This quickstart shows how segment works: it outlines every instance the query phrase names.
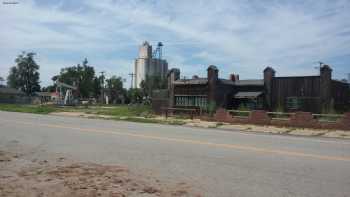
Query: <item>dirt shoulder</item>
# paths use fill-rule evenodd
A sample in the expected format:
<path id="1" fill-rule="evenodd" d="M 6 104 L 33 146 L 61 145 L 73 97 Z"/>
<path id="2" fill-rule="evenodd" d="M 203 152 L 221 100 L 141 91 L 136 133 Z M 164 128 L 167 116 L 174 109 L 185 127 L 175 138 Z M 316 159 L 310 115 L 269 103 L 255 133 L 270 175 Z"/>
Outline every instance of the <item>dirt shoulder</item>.
<path id="1" fill-rule="evenodd" d="M 20 196 L 27 197 L 63 197 L 67 196 L 78 197 L 84 197 L 107 196 L 115 197 L 132 196 L 202 196 L 192 192 L 190 187 L 184 183 L 179 183 L 174 185 L 170 185 L 154 178 L 141 176 L 130 172 L 126 167 L 114 165 L 103 165 L 92 163 L 87 163 L 75 162 L 63 157 L 40 159 L 33 158 L 33 156 L 12 152 L 8 152 L 0 150 L 0 197 L 16 197 Z"/>
<path id="2" fill-rule="evenodd" d="M 122 120 L 138 122 L 160 123 L 167 124 L 175 124 L 193 127 L 208 128 L 214 128 L 234 131 L 253 132 L 257 132 L 277 134 L 284 134 L 300 136 L 317 136 L 337 138 L 350 139 L 350 131 L 334 130 L 311 129 L 303 128 L 280 127 L 272 126 L 264 126 L 244 124 L 233 124 L 223 123 L 219 122 L 205 121 L 198 119 L 178 119 L 171 117 L 167 119 L 162 116 L 155 116 L 151 118 L 137 117 L 133 118 L 135 119 L 120 118 L 117 120 Z M 64 116 L 78 117 L 91 118 L 112 119 L 116 119 L 114 116 L 100 115 L 94 114 L 89 114 L 82 112 L 55 112 L 49 114 L 53 115 Z"/>

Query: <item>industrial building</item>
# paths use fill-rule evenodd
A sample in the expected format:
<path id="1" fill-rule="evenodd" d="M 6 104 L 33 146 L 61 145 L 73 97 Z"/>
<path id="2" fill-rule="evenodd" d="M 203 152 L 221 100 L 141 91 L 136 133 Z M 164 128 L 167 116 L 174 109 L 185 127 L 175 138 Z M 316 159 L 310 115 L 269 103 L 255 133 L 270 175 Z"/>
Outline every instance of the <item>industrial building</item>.
<path id="1" fill-rule="evenodd" d="M 222 107 L 228 109 L 236 109 L 241 106 L 252 109 L 263 109 L 273 111 L 277 110 L 290 111 L 307 111 L 319 113 L 333 109 L 341 111 L 349 110 L 350 102 L 350 87 L 348 83 L 332 79 L 332 69 L 327 65 L 320 66 L 320 74 L 315 76 L 294 76 L 282 77 L 276 76 L 276 72 L 273 68 L 268 67 L 262 71 L 262 79 L 246 80 L 239 79 L 239 75 L 231 74 L 228 79 L 219 78 L 219 69 L 215 66 L 209 66 L 207 70 L 207 76 L 203 78 L 195 76 L 191 79 L 180 79 L 180 69 L 171 69 L 168 75 L 168 107 L 189 107 L 207 109 L 209 104 L 213 104 L 217 107 Z"/>
<path id="2" fill-rule="evenodd" d="M 139 50 L 139 54 L 137 59 L 135 59 L 134 69 L 134 73 L 132 74 L 135 79 L 132 83 L 134 88 L 140 88 L 140 85 L 142 81 L 146 79 L 147 76 L 159 77 L 162 79 L 166 79 L 167 74 L 168 70 L 168 64 L 166 60 L 162 59 L 162 47 L 163 45 L 160 41 L 158 44 L 156 50 L 152 51 L 152 45 L 151 45 L 146 41 L 140 46 Z"/>

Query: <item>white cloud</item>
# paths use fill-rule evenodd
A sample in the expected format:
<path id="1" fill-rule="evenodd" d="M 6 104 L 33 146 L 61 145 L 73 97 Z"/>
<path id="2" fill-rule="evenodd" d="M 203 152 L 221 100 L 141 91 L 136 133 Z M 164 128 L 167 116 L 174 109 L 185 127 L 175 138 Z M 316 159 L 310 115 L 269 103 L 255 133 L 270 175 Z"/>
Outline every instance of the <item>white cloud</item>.
<path id="1" fill-rule="evenodd" d="M 37 2 L 28 0 L 12 6 L 0 5 L 0 20 L 2 27 L 0 34 L 0 75 L 4 75 L 12 64 L 16 54 L 23 50 L 46 51 L 37 55 L 45 60 L 42 66 L 42 80 L 48 79 L 61 67 L 61 63 L 67 62 L 75 64 L 80 62 L 82 57 L 87 57 L 98 66 L 96 70 L 107 70 L 112 73 L 128 78 L 127 74 L 133 70 L 133 60 L 137 53 L 137 45 L 144 40 L 149 40 L 153 42 L 163 41 L 165 45 L 164 50 L 169 63 L 182 68 L 182 73 L 190 75 L 201 73 L 205 75 L 205 68 L 210 64 L 216 64 L 225 73 L 235 72 L 240 73 L 243 78 L 261 77 L 261 70 L 268 65 L 274 66 L 278 73 L 282 75 L 305 74 L 312 74 L 316 72 L 313 68 L 317 61 L 324 61 L 331 64 L 335 62 L 341 71 L 349 72 L 345 67 L 349 60 L 350 38 L 350 2 L 345 0 L 333 1 L 296 1 L 284 3 L 277 1 L 244 1 L 220 0 L 214 1 L 200 0 L 193 2 L 183 0 L 173 1 L 148 1 L 132 0 L 128 1 L 116 0 L 97 1 L 93 0 L 83 1 L 76 7 L 71 7 L 63 1 L 56 5 L 41 5 Z M 347 57 L 342 61 L 332 61 L 336 57 Z M 123 64 L 122 70 L 113 66 Z"/>

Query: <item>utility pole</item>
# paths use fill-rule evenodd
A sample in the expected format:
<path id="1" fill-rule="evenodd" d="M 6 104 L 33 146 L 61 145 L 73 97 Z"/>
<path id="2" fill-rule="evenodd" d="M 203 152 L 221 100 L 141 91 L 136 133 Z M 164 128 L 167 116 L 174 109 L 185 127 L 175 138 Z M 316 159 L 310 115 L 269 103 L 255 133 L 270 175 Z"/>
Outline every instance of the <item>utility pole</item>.
<path id="1" fill-rule="evenodd" d="M 100 92 L 101 96 L 102 97 L 100 97 L 103 104 L 104 98 L 104 85 L 105 75 L 104 77 L 105 71 L 102 71 L 100 72 L 101 76 L 101 94 Z"/>
<path id="2" fill-rule="evenodd" d="M 137 75 L 133 73 L 129 73 L 129 75 L 131 78 L 131 89 L 133 89 L 133 85 L 134 77 Z"/>
<path id="3" fill-rule="evenodd" d="M 104 88 L 104 82 L 105 76 L 104 78 L 105 71 L 101 71 L 100 73 L 102 78 L 102 88 Z"/>

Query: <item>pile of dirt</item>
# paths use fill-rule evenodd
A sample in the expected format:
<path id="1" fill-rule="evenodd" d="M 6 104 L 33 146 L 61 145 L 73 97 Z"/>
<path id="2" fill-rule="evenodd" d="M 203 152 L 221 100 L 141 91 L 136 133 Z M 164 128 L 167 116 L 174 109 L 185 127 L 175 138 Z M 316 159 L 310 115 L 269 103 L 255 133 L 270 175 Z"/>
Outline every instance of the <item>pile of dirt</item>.
<path id="1" fill-rule="evenodd" d="M 176 184 L 172 186 L 161 183 L 161 181 L 150 178 L 141 177 L 133 174 L 125 167 L 110 165 L 103 165 L 91 163 L 76 163 L 68 161 L 64 158 L 58 158 L 54 161 L 42 160 L 28 160 L 17 154 L 0 151 L 0 196 L 12 197 L 17 196 L 35 197 L 39 196 L 44 197 L 61 197 L 65 196 L 82 197 L 109 196 L 113 197 L 134 196 L 201 196 L 192 193 L 190 187 L 183 183 Z"/>

